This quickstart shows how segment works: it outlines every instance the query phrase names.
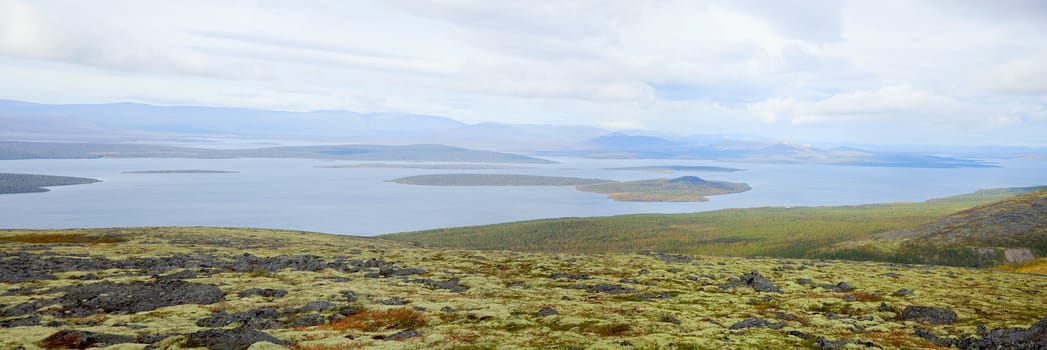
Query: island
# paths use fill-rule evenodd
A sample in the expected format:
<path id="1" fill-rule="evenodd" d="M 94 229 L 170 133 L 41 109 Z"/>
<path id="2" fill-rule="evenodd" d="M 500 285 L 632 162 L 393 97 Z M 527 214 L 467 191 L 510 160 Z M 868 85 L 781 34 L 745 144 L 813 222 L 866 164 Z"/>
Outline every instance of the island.
<path id="1" fill-rule="evenodd" d="M 100 180 L 88 178 L 73 177 L 30 174 L 0 173 L 0 194 L 29 193 L 46 192 L 50 190 L 44 187 L 86 184 L 100 182 Z"/>
<path id="2" fill-rule="evenodd" d="M 644 166 L 626 167 L 606 168 L 606 170 L 622 170 L 641 171 L 662 173 L 683 172 L 687 171 L 702 172 L 732 172 L 743 171 L 744 169 L 714 166 L 692 166 L 670 165 L 657 165 L 655 166 Z"/>
<path id="3" fill-rule="evenodd" d="M 363 169 L 386 168 L 400 168 L 419 169 L 442 170 L 487 170 L 510 169 L 523 169 L 528 167 L 506 165 L 486 164 L 466 164 L 462 163 L 444 164 L 420 163 L 362 163 L 360 164 L 349 164 L 335 165 L 315 166 L 318 168 L 354 168 Z"/>
<path id="4" fill-rule="evenodd" d="M 218 174 L 239 173 L 239 171 L 210 170 L 187 169 L 185 170 L 152 170 L 130 171 L 125 171 L 121 173 L 128 174 Z"/>
<path id="5" fill-rule="evenodd" d="M 618 201 L 685 202 L 709 201 L 705 196 L 745 192 L 752 188 L 747 184 L 722 181 L 709 181 L 693 176 L 685 176 L 671 179 L 657 179 L 622 182 L 616 182 L 582 185 L 575 187 L 581 191 L 607 194 L 609 198 Z"/>
<path id="6" fill-rule="evenodd" d="M 585 178 L 503 174 L 433 174 L 399 178 L 386 181 L 403 184 L 433 186 L 573 186 L 580 191 L 605 194 L 616 201 L 665 202 L 690 202 L 709 201 L 705 196 L 744 192 L 752 189 L 748 184 L 722 181 L 709 181 L 693 176 L 686 176 L 670 179 L 656 179 L 620 182 L 612 180 Z"/>
<path id="7" fill-rule="evenodd" d="M 613 182 L 613 180 L 583 178 L 525 175 L 498 174 L 435 174 L 431 175 L 422 175 L 399 178 L 386 181 L 403 184 L 433 186 L 572 186 Z"/>

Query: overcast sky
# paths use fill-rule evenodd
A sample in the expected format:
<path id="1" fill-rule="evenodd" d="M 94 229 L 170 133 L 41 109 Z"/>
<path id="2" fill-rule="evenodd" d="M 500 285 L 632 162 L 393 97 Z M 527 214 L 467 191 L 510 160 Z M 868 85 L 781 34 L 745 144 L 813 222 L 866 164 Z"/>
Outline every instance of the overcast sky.
<path id="1" fill-rule="evenodd" d="M 151 104 L 229 106 L 287 110 L 337 109 L 442 115 L 466 122 L 576 124 L 618 129 L 642 129 L 687 134 L 744 134 L 799 141 L 936 144 L 993 144 L 1047 146 L 1047 1 L 881 1 L 644 1 L 640 0 L 546 1 L 453 0 L 449 1 L 298 1 L 284 0 L 218 1 L 0 0 L 0 98 L 50 103 L 142 102 Z"/>

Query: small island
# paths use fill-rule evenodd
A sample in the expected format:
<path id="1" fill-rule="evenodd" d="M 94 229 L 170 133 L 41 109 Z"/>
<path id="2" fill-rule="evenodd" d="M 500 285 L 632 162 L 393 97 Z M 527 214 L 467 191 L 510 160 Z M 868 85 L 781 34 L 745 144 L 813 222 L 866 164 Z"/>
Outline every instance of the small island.
<path id="1" fill-rule="evenodd" d="M 683 172 L 687 171 L 702 172 L 732 172 L 743 171 L 744 169 L 714 166 L 691 166 L 669 165 L 658 165 L 656 166 L 644 166 L 628 167 L 606 168 L 606 170 L 621 170 L 640 171 L 662 173 Z"/>
<path id="2" fill-rule="evenodd" d="M 121 173 L 128 174 L 220 174 L 235 173 L 239 173 L 239 171 L 208 170 L 207 170 L 189 169 L 185 170 L 153 170 L 131 171 L 125 171 Z"/>
<path id="3" fill-rule="evenodd" d="M 463 163 L 445 164 L 429 164 L 423 163 L 413 164 L 409 163 L 405 164 L 391 163 L 362 163 L 360 164 L 349 164 L 337 165 L 315 166 L 318 168 L 350 168 L 363 169 L 386 168 L 430 169 L 431 170 L 486 170 L 509 169 L 523 169 L 528 167 L 506 165 L 486 164 L 467 164 Z"/>
<path id="4" fill-rule="evenodd" d="M 747 184 L 722 181 L 709 181 L 693 176 L 686 176 L 670 179 L 659 179 L 619 182 L 614 180 L 583 178 L 501 174 L 434 174 L 399 178 L 386 181 L 403 184 L 433 186 L 573 186 L 580 191 L 606 194 L 610 198 L 616 201 L 671 202 L 692 202 L 709 201 L 705 196 L 745 192 L 752 188 Z"/>
<path id="5" fill-rule="evenodd" d="M 100 182 L 100 180 L 87 178 L 28 174 L 0 173 L 0 194 L 31 193 L 46 192 L 50 190 L 44 187 L 86 184 Z"/>
<path id="6" fill-rule="evenodd" d="M 705 196 L 745 192 L 752 188 L 747 184 L 722 181 L 709 181 L 693 176 L 686 176 L 677 178 L 604 183 L 577 186 L 576 188 L 581 191 L 607 194 L 609 198 L 618 201 L 680 202 L 688 202 L 709 201 Z"/>
<path id="7" fill-rule="evenodd" d="M 433 175 L 422 175 L 399 178 L 387 181 L 403 184 L 433 186 L 572 186 L 612 182 L 613 180 L 566 177 L 500 174 L 435 174 Z"/>

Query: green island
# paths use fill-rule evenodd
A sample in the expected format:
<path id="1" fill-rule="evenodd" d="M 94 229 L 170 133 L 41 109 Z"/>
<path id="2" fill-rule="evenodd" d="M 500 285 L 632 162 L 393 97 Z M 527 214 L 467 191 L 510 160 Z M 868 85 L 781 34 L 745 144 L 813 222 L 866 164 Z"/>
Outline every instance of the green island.
<path id="1" fill-rule="evenodd" d="M 613 180 L 566 177 L 501 174 L 433 174 L 412 176 L 394 179 L 388 181 L 402 184 L 432 186 L 571 186 L 610 182 Z"/>
<path id="2" fill-rule="evenodd" d="M 580 191 L 606 194 L 610 198 L 617 201 L 652 201 L 685 202 L 708 201 L 706 195 L 718 195 L 743 192 L 751 189 L 747 184 L 721 181 L 707 181 L 691 175 L 672 179 L 660 179 L 618 182 L 613 180 L 582 178 L 502 174 L 430 174 L 393 179 L 388 181 L 402 184 L 436 186 L 574 186 Z"/>
<path id="3" fill-rule="evenodd" d="M 684 172 L 732 172 L 743 171 L 744 169 L 726 167 L 712 166 L 692 166 L 670 165 L 659 165 L 655 166 L 643 166 L 627 167 L 605 168 L 608 170 L 619 170 L 640 171 L 661 173 Z"/>
<path id="4" fill-rule="evenodd" d="M 31 193 L 50 191 L 44 187 L 86 184 L 100 182 L 100 180 L 94 179 L 77 177 L 59 176 L 28 174 L 0 173 L 0 194 Z"/>
<path id="5" fill-rule="evenodd" d="M 752 189 L 748 184 L 722 181 L 709 181 L 693 176 L 686 176 L 670 179 L 660 179 L 603 183 L 576 186 L 579 191 L 607 194 L 609 198 L 618 201 L 643 201 L 684 202 L 709 201 L 705 196 L 712 195 L 719 195 L 744 192 Z"/>
<path id="6" fill-rule="evenodd" d="M 362 163 L 360 164 L 351 164 L 335 165 L 315 166 L 318 168 L 353 168 L 360 169 L 383 168 L 397 168 L 420 169 L 447 170 L 479 170 L 516 169 L 525 169 L 526 167 L 506 165 L 486 164 L 452 164 L 400 163 Z"/>
<path id="7" fill-rule="evenodd" d="M 152 170 L 130 171 L 125 171 L 121 173 L 128 174 L 220 174 L 239 173 L 239 171 L 210 170 L 193 169 L 186 169 L 182 170 Z"/>
<path id="8" fill-rule="evenodd" d="M 939 348 L 951 341 L 978 345 L 1033 344 L 1047 311 L 1042 294 L 1047 288 L 1047 276 L 957 267 L 798 259 L 676 255 L 656 252 L 591 254 L 436 248 L 395 240 L 246 228 L 142 227 L 62 230 L 0 230 L 0 336 L 0 348 L 30 350 L 76 348 L 139 349 L 253 349 L 335 350 L 344 349 L 648 349 Z"/>

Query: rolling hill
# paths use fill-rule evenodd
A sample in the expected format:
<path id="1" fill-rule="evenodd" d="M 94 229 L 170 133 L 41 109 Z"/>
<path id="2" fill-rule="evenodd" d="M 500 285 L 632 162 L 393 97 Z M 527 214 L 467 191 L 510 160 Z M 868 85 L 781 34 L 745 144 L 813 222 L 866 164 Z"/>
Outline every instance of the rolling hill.
<path id="1" fill-rule="evenodd" d="M 973 193 L 915 203 L 893 203 L 832 207 L 779 207 L 732 209 L 686 214 L 647 214 L 604 217 L 548 219 L 491 225 L 440 229 L 387 235 L 382 237 L 434 246 L 467 249 L 504 249 L 522 251 L 589 253 L 628 252 L 646 250 L 685 254 L 788 257 L 795 258 L 825 258 L 977 266 L 993 265 L 1000 261 L 982 259 L 967 247 L 934 246 L 902 244 L 902 240 L 874 239 L 876 234 L 928 224 L 954 213 L 1003 200 L 1041 188 L 1016 188 L 978 191 Z"/>

